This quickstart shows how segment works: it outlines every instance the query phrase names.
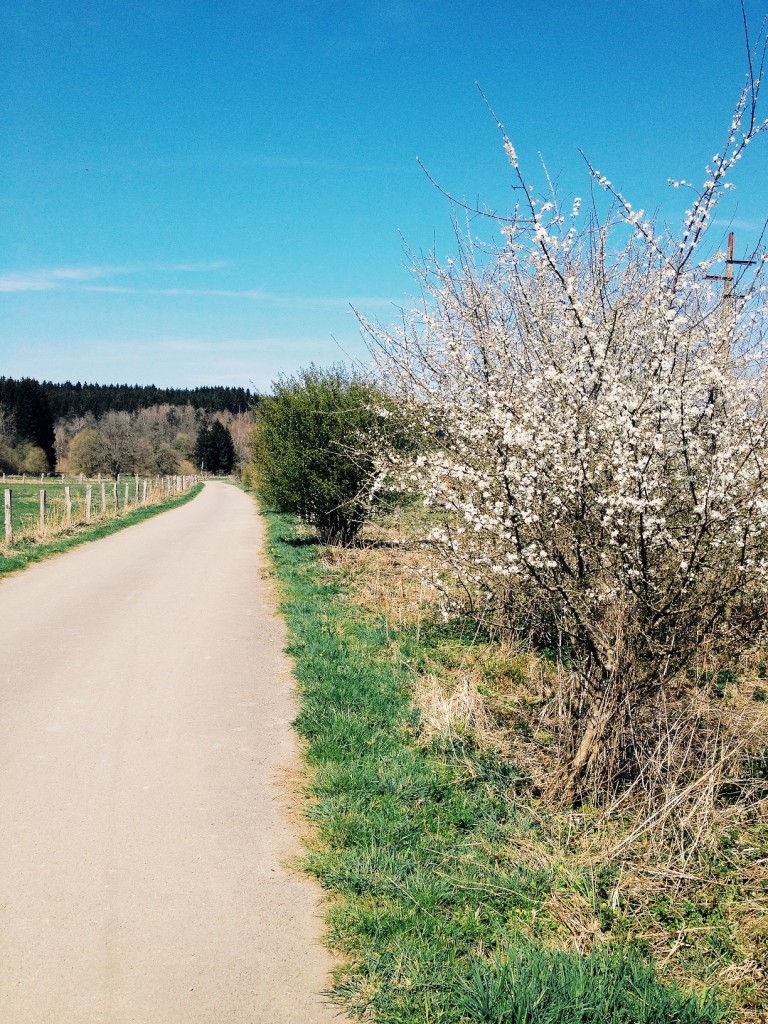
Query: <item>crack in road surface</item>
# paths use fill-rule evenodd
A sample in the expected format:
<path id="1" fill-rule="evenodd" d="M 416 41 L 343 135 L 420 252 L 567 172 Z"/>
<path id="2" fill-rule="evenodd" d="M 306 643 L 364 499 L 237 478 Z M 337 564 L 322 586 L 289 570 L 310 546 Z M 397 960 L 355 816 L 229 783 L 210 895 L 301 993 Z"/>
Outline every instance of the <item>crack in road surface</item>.
<path id="1" fill-rule="evenodd" d="M 213 482 L 190 503 L 0 583 L 0 1020 L 5 1024 L 320 1024 L 340 1020 L 324 997 L 333 963 L 323 945 L 317 893 L 312 883 L 286 866 L 300 851 L 284 774 L 296 767 L 296 743 L 289 724 L 295 713 L 282 624 L 273 614 L 260 575 L 261 526 L 250 498 L 229 484 Z"/>

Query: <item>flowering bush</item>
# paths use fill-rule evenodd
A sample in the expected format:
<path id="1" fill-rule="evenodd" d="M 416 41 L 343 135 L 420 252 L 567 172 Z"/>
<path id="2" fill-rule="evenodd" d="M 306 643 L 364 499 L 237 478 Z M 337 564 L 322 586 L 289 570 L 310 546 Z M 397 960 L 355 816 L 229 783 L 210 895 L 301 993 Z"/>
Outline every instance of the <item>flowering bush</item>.
<path id="1" fill-rule="evenodd" d="M 384 451 L 382 461 L 392 476 L 418 493 L 441 520 L 431 538 L 446 573 L 508 628 L 526 625 L 538 639 L 555 638 L 572 683 L 563 703 L 564 741 L 562 767 L 551 785 L 566 800 L 613 789 L 634 775 L 648 750 L 642 739 L 700 645 L 729 643 L 765 615 L 768 578 L 768 397 L 766 390 L 765 258 L 757 253 L 735 291 L 708 278 L 725 253 L 704 254 L 707 230 L 732 168 L 750 142 L 768 126 L 756 120 L 758 74 L 747 79 L 722 152 L 715 156 L 678 236 L 659 231 L 594 169 L 589 170 L 612 200 L 607 215 L 563 210 L 557 195 L 541 200 L 524 181 L 512 143 L 499 125 L 523 201 L 509 218 L 496 217 L 506 243 L 481 251 L 470 238 L 461 241 L 457 258 L 443 266 L 434 258 L 416 264 L 424 301 L 393 330 L 362 319 L 380 374 L 418 430 L 417 457 Z"/>

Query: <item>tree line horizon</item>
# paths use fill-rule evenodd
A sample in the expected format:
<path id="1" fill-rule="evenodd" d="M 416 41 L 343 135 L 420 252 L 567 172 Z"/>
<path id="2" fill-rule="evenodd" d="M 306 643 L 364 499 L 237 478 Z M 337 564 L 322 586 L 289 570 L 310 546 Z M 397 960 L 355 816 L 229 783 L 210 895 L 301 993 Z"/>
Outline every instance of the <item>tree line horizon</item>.
<path id="1" fill-rule="evenodd" d="M 230 472 L 234 467 L 243 444 L 237 436 L 247 434 L 253 411 L 261 396 L 246 388 L 217 385 L 192 388 L 161 388 L 154 385 L 102 384 L 42 381 L 29 377 L 16 379 L 0 375 L 0 469 L 4 472 L 48 473 L 58 469 L 88 472 L 129 472 L 138 469 L 145 472 L 170 473 L 198 468 L 202 456 L 209 472 Z M 217 440 L 211 451 L 211 431 Z"/>

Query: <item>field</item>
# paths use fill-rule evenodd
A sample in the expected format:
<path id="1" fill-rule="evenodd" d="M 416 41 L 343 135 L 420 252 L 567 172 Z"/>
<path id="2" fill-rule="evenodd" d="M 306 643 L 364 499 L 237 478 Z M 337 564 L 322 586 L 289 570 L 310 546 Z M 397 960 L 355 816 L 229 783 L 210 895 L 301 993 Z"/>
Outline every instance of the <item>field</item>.
<path id="1" fill-rule="evenodd" d="M 69 486 L 72 504 L 72 525 L 84 522 L 86 513 L 86 491 L 89 485 L 92 490 L 91 517 L 95 520 L 111 516 L 137 504 L 136 477 L 123 477 L 116 488 L 117 502 L 115 498 L 115 482 L 111 480 L 88 480 L 79 477 L 65 478 L 47 478 L 43 481 L 28 477 L 5 477 L 2 487 L 12 491 L 12 521 L 15 540 L 28 539 L 40 536 L 40 491 L 45 490 L 46 499 L 45 536 L 53 535 L 66 527 L 65 488 Z M 155 502 L 161 494 L 156 477 L 148 480 L 148 501 Z M 146 478 L 139 478 L 138 505 L 143 502 L 143 485 Z"/>

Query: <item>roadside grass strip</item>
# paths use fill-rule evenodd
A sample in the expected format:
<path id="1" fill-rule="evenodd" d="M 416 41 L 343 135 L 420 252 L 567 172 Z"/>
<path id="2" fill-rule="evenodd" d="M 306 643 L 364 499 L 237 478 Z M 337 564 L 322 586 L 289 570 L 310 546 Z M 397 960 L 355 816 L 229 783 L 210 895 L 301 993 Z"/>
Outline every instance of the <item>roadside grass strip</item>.
<path id="1" fill-rule="evenodd" d="M 347 961 L 336 977 L 332 996 L 355 1018 L 397 1024 L 714 1024 L 727 1018 L 726 1009 L 710 991 L 682 991 L 674 982 L 664 983 L 636 948 L 608 941 L 581 955 L 560 932 L 545 907 L 560 886 L 556 867 L 533 868 L 516 862 L 515 849 L 538 835 L 544 824 L 515 802 L 514 792 L 525 784 L 511 763 L 458 738 L 424 742 L 409 694 L 415 668 L 425 656 L 414 631 L 397 634 L 344 598 L 345 576 L 322 562 L 323 548 L 307 539 L 291 518 L 267 513 L 269 554 L 279 586 L 302 707 L 295 726 L 305 741 L 310 774 L 310 815 L 316 826 L 305 865 L 329 892 L 329 942 Z M 607 893 L 601 898 L 592 878 L 590 896 L 596 913 L 610 913 Z"/>
<path id="2" fill-rule="evenodd" d="M 40 540 L 28 537 L 16 541 L 12 548 L 0 550 L 0 577 L 23 570 L 31 564 L 65 552 L 81 544 L 96 540 L 137 524 L 158 514 L 189 502 L 202 490 L 203 484 L 199 482 L 183 494 L 171 496 L 168 500 L 147 506 L 133 506 L 115 516 L 90 525 L 79 523 L 47 540 Z"/>

